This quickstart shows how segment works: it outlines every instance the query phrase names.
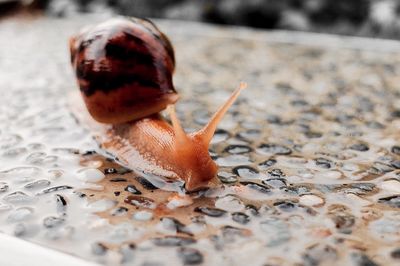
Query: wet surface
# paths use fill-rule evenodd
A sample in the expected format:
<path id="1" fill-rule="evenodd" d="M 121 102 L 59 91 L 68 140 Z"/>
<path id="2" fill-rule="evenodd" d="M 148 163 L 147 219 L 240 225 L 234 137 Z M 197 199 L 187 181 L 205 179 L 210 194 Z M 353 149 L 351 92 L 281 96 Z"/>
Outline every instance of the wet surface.
<path id="1" fill-rule="evenodd" d="M 214 34 L 190 33 L 172 23 L 161 24 L 161 28 L 169 35 L 175 46 L 177 58 L 176 86 L 182 97 L 176 108 L 188 132 L 201 127 L 242 79 L 249 84 L 220 126 L 209 150 L 220 167 L 219 176 L 220 184 L 209 190 L 186 195 L 177 188 L 168 191 L 149 182 L 146 176 L 118 165 L 111 156 L 99 150 L 90 133 L 74 119 L 66 105 L 69 91 L 76 89 L 68 61 L 67 38 L 81 26 L 100 19 L 79 17 L 73 21 L 37 19 L 8 19 L 0 23 L 0 69 L 3 74 L 0 79 L 3 103 L 0 108 L 0 231 L 36 243 L 103 264 L 172 265 L 194 265 L 203 263 L 209 265 L 266 265 L 285 265 L 289 264 L 312 265 L 346 264 L 351 265 L 395 265 L 399 263 L 400 227 L 400 130 L 399 55 L 389 51 L 383 53 L 356 49 L 322 48 L 307 45 L 274 43 L 260 37 L 260 33 L 254 33 L 255 39 L 218 37 Z M 225 35 L 235 35 L 235 31 L 226 30 Z"/>

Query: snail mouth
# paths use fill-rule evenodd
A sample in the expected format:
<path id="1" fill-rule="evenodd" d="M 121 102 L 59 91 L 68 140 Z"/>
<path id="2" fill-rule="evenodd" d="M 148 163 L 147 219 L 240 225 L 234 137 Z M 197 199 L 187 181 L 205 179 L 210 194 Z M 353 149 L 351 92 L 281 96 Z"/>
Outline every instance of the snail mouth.
<path id="1" fill-rule="evenodd" d="M 201 182 L 197 181 L 188 180 L 185 184 L 184 186 L 188 194 L 193 193 L 201 191 L 215 188 L 220 185 L 220 184 L 219 180 L 215 177 L 212 178 L 206 181 Z"/>
<path id="2" fill-rule="evenodd" d="M 185 183 L 185 189 L 187 194 L 191 194 L 199 192 L 200 191 L 207 190 L 210 188 L 207 185 L 207 184 L 202 185 L 194 188 L 188 187 Z"/>

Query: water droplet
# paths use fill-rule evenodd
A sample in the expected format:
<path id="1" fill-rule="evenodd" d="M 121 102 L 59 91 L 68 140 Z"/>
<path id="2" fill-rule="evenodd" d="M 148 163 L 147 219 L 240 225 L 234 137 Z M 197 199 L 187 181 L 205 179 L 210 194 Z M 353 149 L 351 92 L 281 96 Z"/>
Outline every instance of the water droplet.
<path id="1" fill-rule="evenodd" d="M 396 193 L 400 193 L 400 182 L 396 180 L 385 180 L 387 181 L 383 181 L 380 185 L 381 189 L 388 191 L 390 191 Z"/>
<path id="2" fill-rule="evenodd" d="M 153 215 L 153 213 L 148 211 L 142 210 L 144 211 L 139 211 L 135 213 L 134 212 L 133 219 L 140 221 L 147 221 L 151 219 L 152 219 Z"/>
<path id="3" fill-rule="evenodd" d="M 246 214 L 241 212 L 236 212 L 232 213 L 232 220 L 238 223 L 242 224 L 246 224 L 250 221 L 250 217 Z"/>
<path id="4" fill-rule="evenodd" d="M 227 140 L 230 136 L 229 132 L 226 131 L 221 129 L 217 129 L 211 141 L 211 144 L 214 144 Z"/>
<path id="5" fill-rule="evenodd" d="M 355 143 L 357 144 L 353 144 L 349 147 L 350 149 L 362 152 L 368 151 L 369 149 L 368 145 L 363 143 Z"/>
<path id="6" fill-rule="evenodd" d="M 240 182 L 242 185 L 252 190 L 255 190 L 261 193 L 267 194 L 271 193 L 271 191 L 270 187 L 256 183 L 252 182 Z"/>
<path id="7" fill-rule="evenodd" d="M 26 232 L 27 230 L 25 226 L 26 225 L 19 223 L 21 224 L 17 224 L 14 229 L 14 235 L 18 237 L 19 237 L 23 236 Z"/>
<path id="8" fill-rule="evenodd" d="M 164 229 L 175 234 L 177 233 L 175 232 L 182 233 L 190 235 L 193 235 L 184 224 L 175 218 L 169 217 L 165 217 L 161 218 L 161 223 Z"/>
<path id="9" fill-rule="evenodd" d="M 400 248 L 397 248 L 395 249 L 390 253 L 392 258 L 399 260 L 400 258 Z"/>
<path id="10" fill-rule="evenodd" d="M 93 243 L 91 246 L 92 253 L 95 255 L 105 255 L 108 249 L 104 244 L 97 242 L 98 243 Z"/>
<path id="11" fill-rule="evenodd" d="M 252 148 L 248 146 L 242 145 L 228 145 L 224 150 L 224 152 L 227 152 L 231 154 L 241 154 L 248 153 L 252 151 Z"/>
<path id="12" fill-rule="evenodd" d="M 197 207 L 193 210 L 196 212 L 198 212 L 206 215 L 212 217 L 220 217 L 224 215 L 225 215 L 226 211 L 222 210 L 222 209 L 207 207 Z"/>
<path id="13" fill-rule="evenodd" d="M 104 170 L 104 174 L 108 175 L 109 174 L 116 174 L 117 172 L 118 171 L 114 168 L 105 168 Z"/>
<path id="14" fill-rule="evenodd" d="M 287 200 L 278 200 L 276 201 L 272 204 L 280 209 L 280 210 L 289 212 L 297 208 L 297 203 L 295 201 Z"/>
<path id="15" fill-rule="evenodd" d="M 58 191 L 73 189 L 73 187 L 65 185 L 60 185 L 62 186 L 57 186 L 46 189 L 36 194 L 37 195 L 42 195 Z"/>
<path id="16" fill-rule="evenodd" d="M 299 203 L 308 206 L 319 206 L 323 205 L 324 201 L 323 199 L 315 195 L 309 194 L 304 195 L 300 196 L 299 201 Z"/>
<path id="17" fill-rule="evenodd" d="M 113 216 L 122 216 L 126 215 L 127 211 L 128 213 L 128 208 L 124 207 L 118 207 L 118 208 L 111 210 L 110 214 Z"/>
<path id="18" fill-rule="evenodd" d="M 168 199 L 167 207 L 170 209 L 175 209 L 181 207 L 188 206 L 194 203 L 191 197 L 187 195 L 180 195 L 176 194 L 171 196 Z"/>
<path id="19" fill-rule="evenodd" d="M 395 160 L 391 162 L 391 166 L 397 169 L 400 169 L 400 160 Z"/>
<path id="20" fill-rule="evenodd" d="M 160 246 L 184 246 L 192 244 L 196 242 L 196 240 L 190 237 L 174 236 L 163 236 L 165 237 L 161 237 L 153 238 L 152 241 L 155 245 Z"/>
<path id="21" fill-rule="evenodd" d="M 277 160 L 272 158 L 269 159 L 259 164 L 260 169 L 264 170 L 272 166 L 277 163 Z"/>
<path id="22" fill-rule="evenodd" d="M 35 190 L 44 188 L 50 185 L 50 181 L 43 179 L 39 180 L 37 180 L 33 182 L 27 184 L 23 187 L 29 190 Z"/>
<path id="23" fill-rule="evenodd" d="M 230 155 L 230 156 L 218 158 L 216 161 L 216 163 L 220 166 L 225 167 L 241 165 L 246 165 L 251 164 L 250 158 L 246 156 L 242 155 Z"/>
<path id="24" fill-rule="evenodd" d="M 139 191 L 133 184 L 129 184 L 131 185 L 126 186 L 124 190 L 133 194 L 138 195 L 142 194 L 141 191 Z"/>
<path id="25" fill-rule="evenodd" d="M 377 201 L 380 203 L 382 203 L 395 208 L 400 208 L 400 195 L 394 195 L 396 196 L 392 196 L 381 198 Z"/>
<path id="26" fill-rule="evenodd" d="M 315 175 L 318 177 L 324 179 L 324 178 L 333 179 L 340 179 L 342 177 L 342 173 L 338 171 L 328 171 L 324 172 L 321 172 Z"/>
<path id="27" fill-rule="evenodd" d="M 115 206 L 116 205 L 116 201 L 111 200 L 107 199 L 101 199 L 96 201 L 95 201 L 88 204 L 87 207 L 89 209 L 93 212 L 100 212 L 105 211 Z"/>
<path id="28" fill-rule="evenodd" d="M 391 152 L 397 155 L 400 155 L 400 146 L 394 146 L 391 148 Z"/>
<path id="29" fill-rule="evenodd" d="M 4 192 L 8 191 L 9 187 L 7 183 L 3 182 L 0 182 L 0 193 L 4 193 Z"/>
<path id="30" fill-rule="evenodd" d="M 265 232 L 268 237 L 268 243 L 267 245 L 271 247 L 278 246 L 283 244 L 290 240 L 291 236 L 291 234 L 289 226 L 283 221 L 277 218 L 273 217 L 263 220 L 260 224 L 260 226 L 263 232 Z"/>
<path id="31" fill-rule="evenodd" d="M 153 209 L 157 206 L 156 205 L 155 203 L 152 199 L 141 196 L 135 196 L 131 195 L 127 197 L 126 197 L 124 201 L 126 203 L 130 204 L 134 206 L 146 208 Z"/>
<path id="32" fill-rule="evenodd" d="M 287 186 L 286 181 L 285 179 L 281 178 L 272 178 L 264 180 L 263 179 L 262 183 L 269 186 L 276 188 L 283 188 Z"/>
<path id="33" fill-rule="evenodd" d="M 316 165 L 322 168 L 328 169 L 332 167 L 333 166 L 333 162 L 331 160 L 324 158 L 317 158 L 314 160 Z"/>
<path id="34" fill-rule="evenodd" d="M 241 200 L 238 198 L 232 195 L 228 195 L 217 199 L 215 203 L 215 206 L 220 209 L 222 210 L 229 211 L 242 211 L 245 207 Z"/>
<path id="35" fill-rule="evenodd" d="M 218 172 L 217 176 L 222 183 L 226 183 L 228 184 L 237 182 L 238 180 L 237 176 L 231 173 L 222 171 L 220 172 Z"/>
<path id="36" fill-rule="evenodd" d="M 137 177 L 136 178 L 136 179 L 145 189 L 150 190 L 156 190 L 159 188 L 153 185 L 153 184 L 143 177 L 139 176 Z"/>
<path id="37" fill-rule="evenodd" d="M 238 166 L 234 168 L 233 169 L 232 171 L 237 175 L 238 175 L 243 178 L 252 179 L 256 179 L 261 177 L 261 176 L 257 170 L 249 166 Z"/>
<path id="38" fill-rule="evenodd" d="M 243 237 L 247 237 L 251 235 L 251 231 L 247 229 L 235 227 L 234 226 L 226 225 L 221 228 L 221 231 L 223 236 L 227 243 L 228 242 L 232 242 L 235 240 L 236 236 Z"/>
<path id="39" fill-rule="evenodd" d="M 7 202 L 15 204 L 28 203 L 33 201 L 33 197 L 21 191 L 17 191 L 7 195 L 2 199 L 5 200 Z"/>
<path id="40" fill-rule="evenodd" d="M 42 152 L 33 152 L 35 153 L 31 153 L 26 159 L 26 163 L 27 162 L 31 164 L 38 164 L 42 163 L 43 159 L 46 157 L 46 153 Z"/>
<path id="41" fill-rule="evenodd" d="M 378 264 L 376 263 L 365 254 L 359 253 L 352 253 L 351 256 L 352 260 L 357 264 L 355 265 L 370 266 L 378 266 Z"/>
<path id="42" fill-rule="evenodd" d="M 78 179 L 79 179 L 86 182 L 98 182 L 104 179 L 105 177 L 105 176 L 100 170 L 93 168 L 88 168 L 90 169 L 85 169 L 78 171 L 78 176 L 77 174 Z"/>
<path id="43" fill-rule="evenodd" d="M 292 150 L 289 148 L 285 146 L 278 144 L 270 143 L 268 144 L 262 144 L 258 147 L 257 152 L 267 155 L 288 155 L 292 153 Z"/>
<path id="44" fill-rule="evenodd" d="M 285 177 L 285 175 L 281 169 L 275 169 L 277 168 L 273 169 L 272 169 L 267 172 L 269 176 L 270 175 L 272 177 L 278 178 L 283 177 Z"/>
<path id="45" fill-rule="evenodd" d="M 23 147 L 17 147 L 19 148 L 15 148 L 7 150 L 3 153 L 4 158 L 5 157 L 16 157 L 21 155 L 27 152 L 27 149 Z"/>
<path id="46" fill-rule="evenodd" d="M 241 139 L 249 141 L 260 139 L 259 138 L 261 134 L 261 131 L 257 129 L 248 129 L 250 130 L 239 132 L 237 135 L 238 138 Z"/>
<path id="47" fill-rule="evenodd" d="M 9 135 L 4 135 L 0 137 L 0 149 L 7 149 L 12 147 L 16 145 L 22 141 L 22 137 L 18 135 L 14 134 L 7 134 Z"/>
<path id="48" fill-rule="evenodd" d="M 302 258 L 303 256 L 304 265 L 319 265 L 323 263 L 329 262 L 333 264 L 337 261 L 338 257 L 337 251 L 332 247 L 328 245 L 318 244 L 307 249 L 305 254 L 303 254 Z"/>
<path id="49" fill-rule="evenodd" d="M 178 254 L 178 255 L 184 265 L 194 265 L 201 264 L 203 261 L 203 256 L 198 250 L 191 248 L 183 247 L 177 250 Z"/>
<path id="50" fill-rule="evenodd" d="M 63 195 L 56 194 L 55 196 L 56 200 L 56 208 L 57 212 L 61 214 L 65 214 L 66 210 L 67 202 Z"/>
<path id="51" fill-rule="evenodd" d="M 6 177 L 25 176 L 32 176 L 36 175 L 40 173 L 40 169 L 36 167 L 22 166 L 21 167 L 17 167 L 6 170 L 0 171 L 0 177 Z"/>
<path id="52" fill-rule="evenodd" d="M 32 217 L 33 213 L 33 209 L 28 207 L 22 207 L 15 210 L 10 213 L 7 219 L 10 222 L 20 222 L 28 219 Z"/>
<path id="53" fill-rule="evenodd" d="M 59 226 L 65 222 L 65 219 L 63 218 L 51 216 L 44 218 L 43 222 L 43 226 L 47 228 L 54 228 Z"/>
<path id="54" fill-rule="evenodd" d="M 8 205 L 6 205 L 0 202 L 0 213 L 8 210 L 12 209 L 12 206 Z"/>

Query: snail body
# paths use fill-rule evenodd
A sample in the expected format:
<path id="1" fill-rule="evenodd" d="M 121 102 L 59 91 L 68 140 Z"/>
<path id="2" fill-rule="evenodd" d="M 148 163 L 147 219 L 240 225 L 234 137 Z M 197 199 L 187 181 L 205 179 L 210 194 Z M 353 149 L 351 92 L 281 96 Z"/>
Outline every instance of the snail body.
<path id="1" fill-rule="evenodd" d="M 208 147 L 218 124 L 245 86 L 243 83 L 230 97 L 227 101 L 214 115 L 205 127 L 194 133 L 186 134 L 175 113 L 173 104 L 179 99 L 171 81 L 175 64 L 173 48 L 167 38 L 150 22 L 137 19 L 119 19 L 101 24 L 72 38 L 70 44 L 72 65 L 75 71 L 84 101 L 90 114 L 96 121 L 92 120 L 78 100 L 74 100 L 74 109 L 79 121 L 88 126 L 95 134 L 100 146 L 118 158 L 122 164 L 132 168 L 169 178 L 185 180 L 185 190 L 192 191 L 207 187 L 216 175 L 218 167 L 209 155 Z M 110 42 L 126 48 L 123 56 L 117 58 L 106 51 Z M 170 116 L 171 124 L 166 121 L 158 112 L 166 108 Z M 152 61 L 141 61 L 141 52 L 152 58 Z"/>

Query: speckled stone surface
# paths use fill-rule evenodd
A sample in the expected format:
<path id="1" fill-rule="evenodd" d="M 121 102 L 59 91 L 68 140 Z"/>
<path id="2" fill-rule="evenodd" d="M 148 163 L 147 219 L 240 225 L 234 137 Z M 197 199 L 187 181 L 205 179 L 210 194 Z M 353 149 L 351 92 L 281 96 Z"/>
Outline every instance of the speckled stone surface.
<path id="1" fill-rule="evenodd" d="M 85 16 L 67 20 L 19 17 L 4 19 L 0 22 L 0 89 L 3 102 L 0 108 L 0 232 L 4 233 L 106 265 L 335 265 L 398 265 L 400 261 L 400 80 L 400 42 L 281 32 L 268 32 L 221 28 L 192 23 L 161 21 L 160 26 L 170 37 L 176 49 L 177 69 L 174 80 L 182 98 L 176 107 L 187 131 L 199 128 L 242 80 L 249 85 L 219 127 L 209 150 L 220 167 L 219 177 L 221 184 L 207 191 L 186 196 L 165 186 L 160 189 L 104 155 L 83 125 L 79 125 L 66 105 L 69 91 L 77 89 L 69 64 L 67 38 L 83 26 L 103 19 Z"/>

